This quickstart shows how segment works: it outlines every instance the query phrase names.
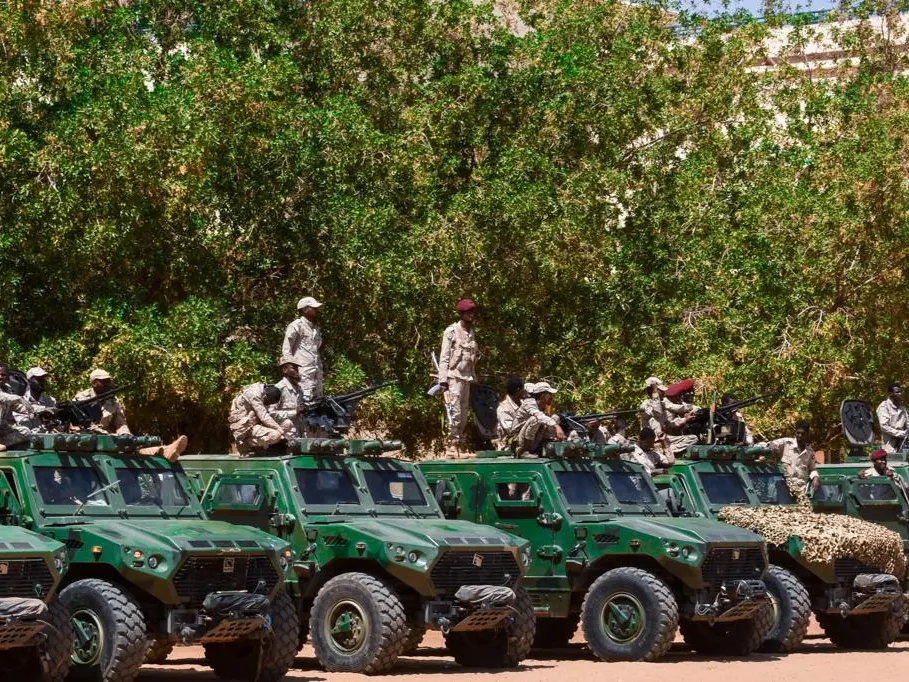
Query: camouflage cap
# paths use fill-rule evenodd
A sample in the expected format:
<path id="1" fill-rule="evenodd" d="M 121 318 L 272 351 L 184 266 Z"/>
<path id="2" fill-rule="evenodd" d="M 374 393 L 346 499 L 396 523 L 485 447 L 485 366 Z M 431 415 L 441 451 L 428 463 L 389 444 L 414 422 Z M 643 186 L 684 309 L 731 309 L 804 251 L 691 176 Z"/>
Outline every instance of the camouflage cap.
<path id="1" fill-rule="evenodd" d="M 281 367 L 287 364 L 291 364 L 295 365 L 299 367 L 300 363 L 292 357 L 288 356 L 282 356 L 278 361 L 277 366 Z"/>

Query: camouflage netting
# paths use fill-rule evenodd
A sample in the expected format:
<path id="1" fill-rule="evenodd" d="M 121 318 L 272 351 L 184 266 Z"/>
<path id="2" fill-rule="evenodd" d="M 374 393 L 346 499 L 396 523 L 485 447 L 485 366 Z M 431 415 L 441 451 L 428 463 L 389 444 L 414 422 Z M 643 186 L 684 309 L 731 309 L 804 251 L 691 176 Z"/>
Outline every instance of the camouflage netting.
<path id="1" fill-rule="evenodd" d="M 906 568 L 906 561 L 900 536 L 882 526 L 859 519 L 839 514 L 818 514 L 803 505 L 792 507 L 726 507 L 720 510 L 718 518 L 724 522 L 759 533 L 771 544 L 783 546 L 791 536 L 796 536 L 802 541 L 804 558 L 809 562 L 828 563 L 837 558 L 852 558 L 903 579 Z"/>

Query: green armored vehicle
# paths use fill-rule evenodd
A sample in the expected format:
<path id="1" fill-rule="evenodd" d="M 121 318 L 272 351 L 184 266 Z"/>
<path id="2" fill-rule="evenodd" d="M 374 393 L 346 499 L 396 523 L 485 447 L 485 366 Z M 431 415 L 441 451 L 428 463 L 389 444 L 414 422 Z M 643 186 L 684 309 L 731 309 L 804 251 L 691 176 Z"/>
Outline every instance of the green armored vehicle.
<path id="1" fill-rule="evenodd" d="M 326 670 L 377 673 L 390 669 L 401 654 L 415 647 L 428 628 L 442 630 L 447 647 L 458 663 L 467 666 L 499 668 L 515 665 L 529 653 L 534 634 L 533 610 L 528 593 L 516 586 L 530 560 L 528 544 L 504 531 L 472 523 L 446 520 L 419 470 L 413 464 L 382 456 L 383 451 L 400 448 L 400 443 L 352 441 L 340 439 L 293 439 L 283 453 L 265 452 L 247 458 L 225 455 L 193 455 L 181 459 L 211 517 L 260 527 L 292 542 L 296 580 L 289 585 L 302 615 L 301 646 L 309 629 L 317 657 Z"/>
<path id="2" fill-rule="evenodd" d="M 6 500 L 7 522 L 26 527 L 65 544 L 69 565 L 59 597 L 70 617 L 75 638 L 70 679 L 104 682 L 129 682 L 137 677 L 144 659 L 161 660 L 174 644 L 202 644 L 207 662 L 219 677 L 254 682 L 273 682 L 285 676 L 297 652 L 297 613 L 283 586 L 292 559 L 288 544 L 261 531 L 208 520 L 189 488 L 183 470 L 160 457 L 139 455 L 136 449 L 160 443 L 155 438 L 82 434 L 34 435 L 26 449 L 0 453 L 0 497 Z"/>
<path id="3" fill-rule="evenodd" d="M 0 523 L 0 572 L 0 671 L 19 680 L 41 682 L 62 682 L 69 672 L 73 637 L 68 615 L 57 595 L 57 589 L 65 569 L 66 551 L 62 544 L 29 531 L 6 524 L 11 514 L 9 496 L 0 488 Z"/>
<path id="4" fill-rule="evenodd" d="M 758 648 L 771 624 L 770 606 L 762 579 L 768 562 L 763 539 L 751 532 L 706 519 L 673 519 L 648 476 L 640 466 L 618 458 L 627 448 L 566 443 L 549 443 L 541 458 L 516 458 L 509 452 L 490 451 L 478 453 L 476 459 L 424 461 L 419 466 L 432 485 L 448 517 L 485 523 L 530 539 L 534 554 L 524 585 L 531 594 L 537 619 L 537 646 L 564 647 L 580 623 L 590 650 L 604 660 L 655 660 L 667 652 L 679 628 L 689 645 L 703 653 L 745 655 Z"/>
<path id="5" fill-rule="evenodd" d="M 773 601 L 775 622 L 764 646 L 769 650 L 791 651 L 804 639 L 812 611 L 832 642 L 842 648 L 882 649 L 895 640 L 903 621 L 903 593 L 906 587 L 905 560 L 892 536 L 882 537 L 873 525 L 839 515 L 823 516 L 812 513 L 801 491 L 791 491 L 778 458 L 768 448 L 739 445 L 699 445 L 688 447 L 686 459 L 677 460 L 667 474 L 655 477 L 656 484 L 668 498 L 671 511 L 680 518 L 697 517 L 714 518 L 755 530 L 767 539 L 771 566 L 765 579 Z"/>

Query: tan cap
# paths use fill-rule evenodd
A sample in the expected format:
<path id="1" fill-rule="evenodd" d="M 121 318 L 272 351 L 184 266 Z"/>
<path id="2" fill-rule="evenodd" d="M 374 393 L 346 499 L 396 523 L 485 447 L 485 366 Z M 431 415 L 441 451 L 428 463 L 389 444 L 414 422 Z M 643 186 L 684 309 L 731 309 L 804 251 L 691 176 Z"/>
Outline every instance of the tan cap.
<path id="1" fill-rule="evenodd" d="M 524 389 L 527 394 L 532 395 L 534 394 L 536 386 L 536 384 L 531 382 L 528 382 L 524 384 Z"/>
<path id="2" fill-rule="evenodd" d="M 655 386 L 662 391 L 666 391 L 667 387 L 662 381 L 662 380 L 654 376 L 651 376 L 646 380 L 644 389 L 649 389 Z"/>
<path id="3" fill-rule="evenodd" d="M 282 356 L 277 363 L 279 368 L 286 364 L 291 364 L 295 365 L 299 367 L 300 363 L 292 357 L 286 356 Z"/>
<path id="4" fill-rule="evenodd" d="M 43 368 L 39 367 L 33 367 L 28 369 L 26 373 L 26 378 L 30 379 L 34 377 L 43 377 L 48 374 Z"/>
<path id="5" fill-rule="evenodd" d="M 533 394 L 538 394 L 547 393 L 554 394 L 558 391 L 547 382 L 543 381 L 535 384 Z"/>
<path id="6" fill-rule="evenodd" d="M 307 296 L 300 299 L 297 304 L 297 309 L 301 310 L 307 307 L 314 308 L 319 308 L 323 304 L 313 297 Z"/>
<path id="7" fill-rule="evenodd" d="M 93 370 L 90 374 L 90 381 L 101 380 L 107 380 L 112 378 L 110 374 L 105 370 L 100 368 Z"/>

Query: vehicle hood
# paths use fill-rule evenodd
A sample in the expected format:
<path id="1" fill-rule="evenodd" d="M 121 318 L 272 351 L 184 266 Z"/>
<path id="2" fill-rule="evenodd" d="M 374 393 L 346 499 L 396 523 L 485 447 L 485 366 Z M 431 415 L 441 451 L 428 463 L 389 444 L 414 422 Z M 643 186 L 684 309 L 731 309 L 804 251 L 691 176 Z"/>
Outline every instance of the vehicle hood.
<path id="1" fill-rule="evenodd" d="M 395 519 L 392 524 L 386 519 L 357 519 L 345 524 L 353 530 L 386 542 L 404 545 L 419 545 L 446 548 L 454 547 L 461 548 L 494 548 L 517 547 L 527 544 L 525 540 L 493 527 L 466 521 L 439 519 Z"/>
<path id="2" fill-rule="evenodd" d="M 25 554 L 31 556 L 42 553 L 52 553 L 63 549 L 62 545 L 54 539 L 14 526 L 0 526 L 0 557 L 20 555 Z"/>
<path id="3" fill-rule="evenodd" d="M 244 526 L 239 526 L 220 521 L 194 520 L 144 520 L 121 520 L 100 521 L 78 528 L 81 532 L 94 535 L 108 541 L 142 549 L 147 552 L 156 547 L 185 552 L 248 552 L 257 553 L 263 550 L 279 550 L 287 545 L 283 541 L 259 530 Z"/>
<path id="4" fill-rule="evenodd" d="M 667 518 L 623 517 L 620 526 L 638 533 L 678 542 L 697 542 L 707 544 L 733 544 L 740 545 L 744 543 L 763 544 L 764 540 L 760 535 L 748 530 L 716 521 L 700 518 Z"/>

